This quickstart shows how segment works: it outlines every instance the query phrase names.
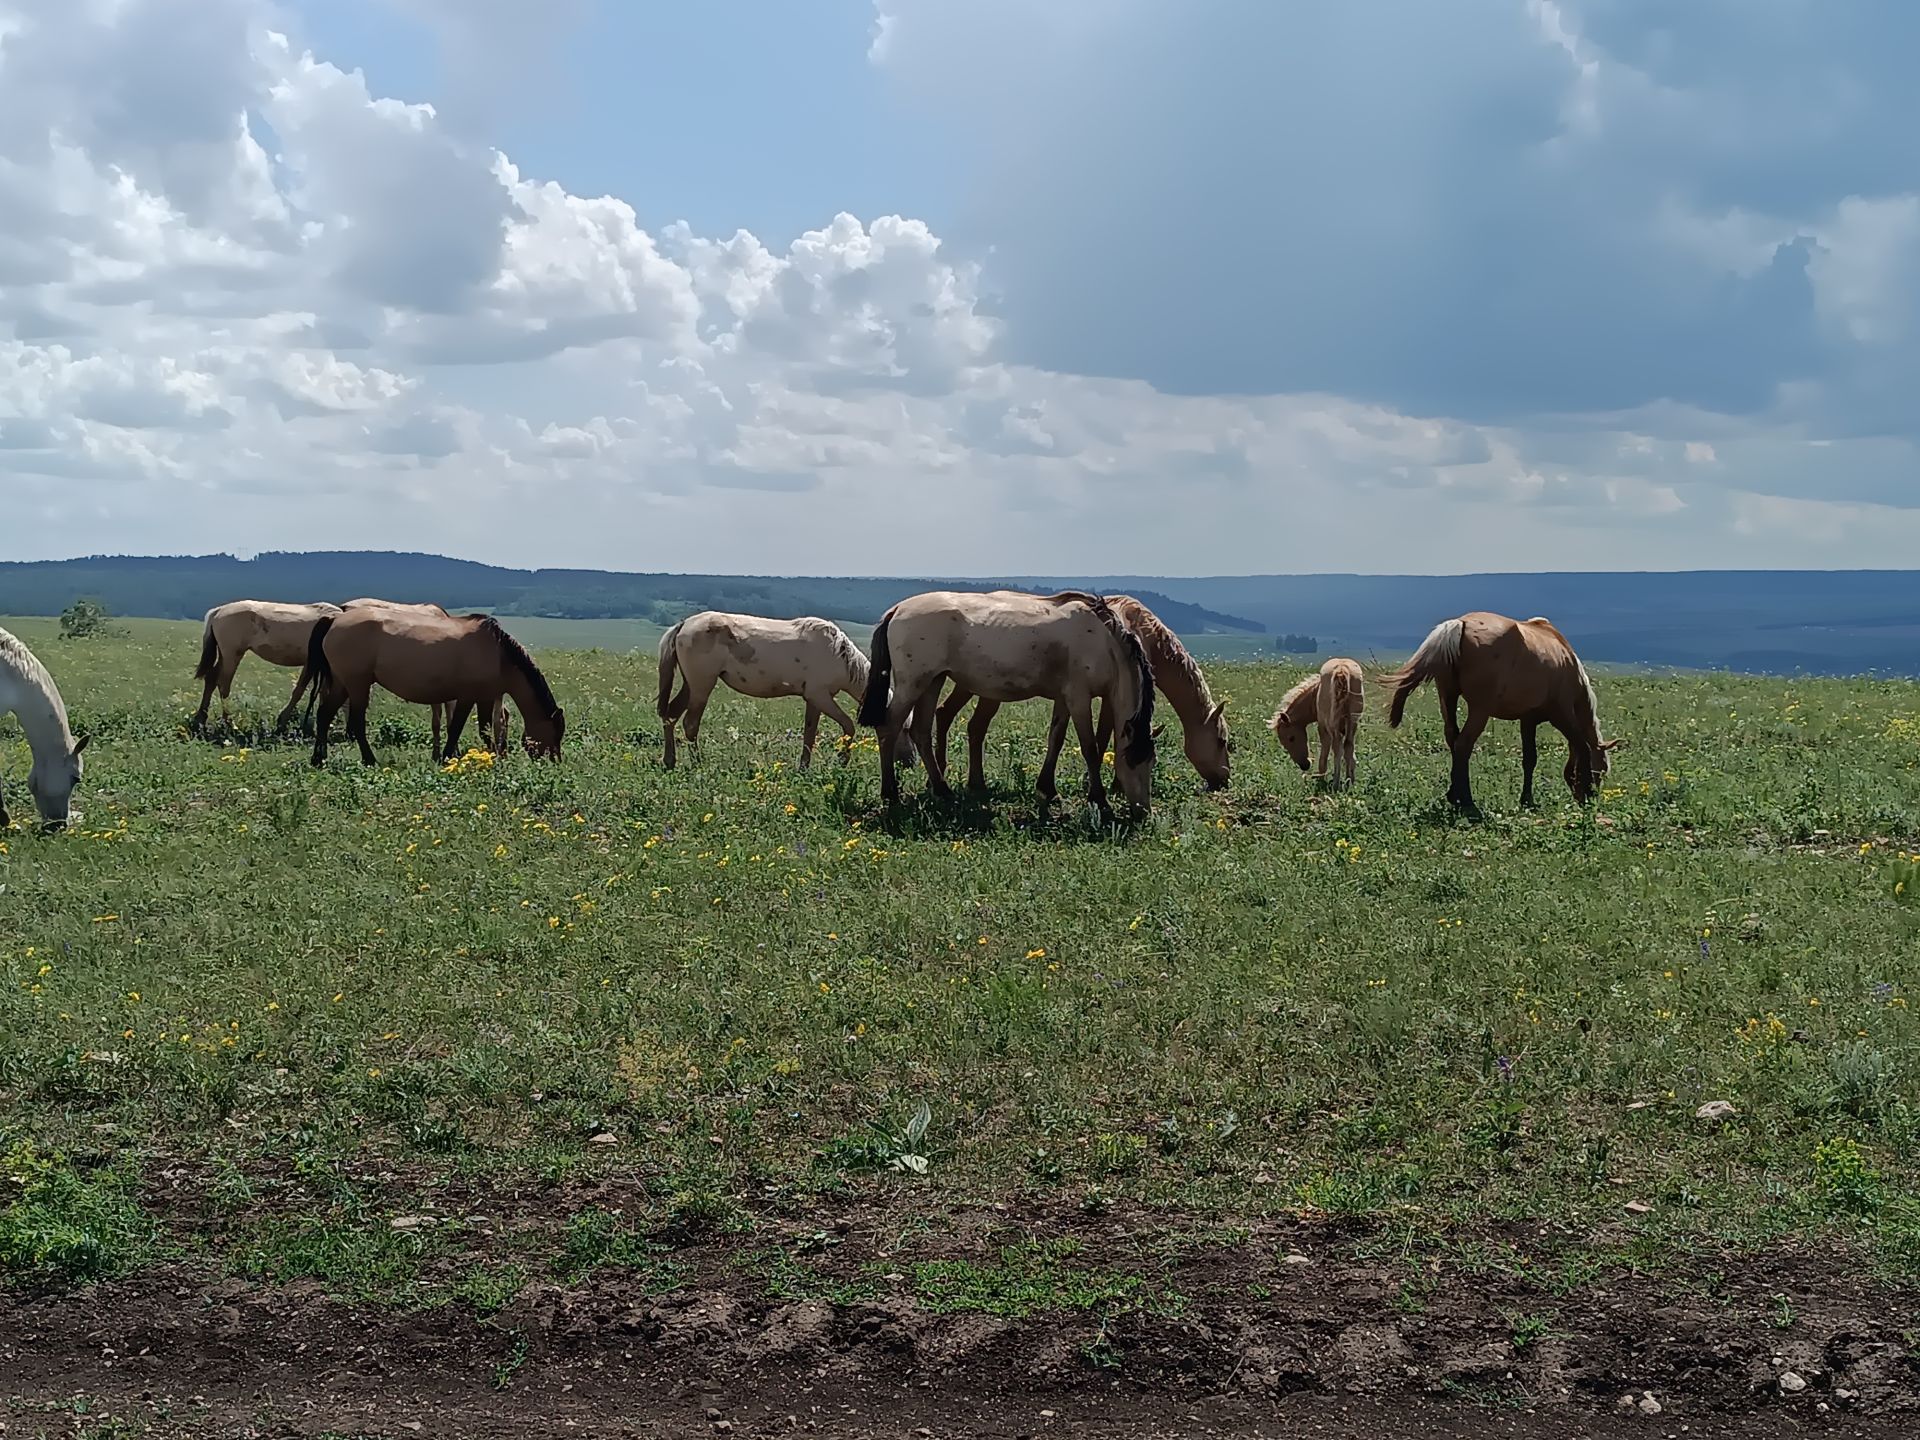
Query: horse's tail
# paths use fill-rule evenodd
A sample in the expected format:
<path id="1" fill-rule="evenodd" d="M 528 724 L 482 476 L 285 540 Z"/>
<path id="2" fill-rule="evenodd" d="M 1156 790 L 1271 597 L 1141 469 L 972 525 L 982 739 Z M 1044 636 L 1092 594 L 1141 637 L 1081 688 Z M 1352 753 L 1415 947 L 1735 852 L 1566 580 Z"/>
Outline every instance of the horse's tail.
<path id="1" fill-rule="evenodd" d="M 1380 683 L 1392 690 L 1389 718 L 1389 727 L 1398 728 L 1402 722 L 1405 704 L 1411 694 L 1436 676 L 1452 671 L 1458 664 L 1464 632 L 1464 618 L 1454 618 L 1437 624 L 1405 665 L 1381 678 Z"/>
<path id="2" fill-rule="evenodd" d="M 203 680 L 212 677 L 218 669 L 220 653 L 212 622 L 216 611 L 211 609 L 206 613 L 203 629 L 203 640 L 199 661 L 193 678 Z"/>
<path id="3" fill-rule="evenodd" d="M 1090 605 L 1096 615 L 1122 646 L 1126 659 L 1135 669 L 1139 691 L 1134 711 L 1122 733 L 1128 736 L 1123 756 L 1128 766 L 1139 766 L 1152 761 L 1154 751 L 1152 727 L 1155 698 L 1155 683 L 1150 662 L 1139 636 L 1101 596 L 1075 595 Z"/>
<path id="4" fill-rule="evenodd" d="M 1344 664 L 1336 668 L 1334 692 L 1339 713 L 1357 715 L 1365 711 L 1365 690 L 1363 674 L 1357 667 Z"/>
<path id="5" fill-rule="evenodd" d="M 331 687 L 334 675 L 324 653 L 324 641 L 333 626 L 336 617 L 326 616 L 317 621 L 310 635 L 307 650 L 307 661 L 300 674 L 298 684 L 301 689 L 311 684 L 316 698 L 323 687 Z"/>
<path id="6" fill-rule="evenodd" d="M 891 688 L 892 664 L 888 634 L 894 610 L 890 608 L 873 631 L 868 679 L 858 718 L 858 723 L 879 729 L 887 722 Z"/>
<path id="7" fill-rule="evenodd" d="M 670 710 L 673 684 L 678 667 L 677 644 L 684 620 L 671 626 L 661 638 L 658 651 L 658 682 L 657 713 L 664 717 Z"/>

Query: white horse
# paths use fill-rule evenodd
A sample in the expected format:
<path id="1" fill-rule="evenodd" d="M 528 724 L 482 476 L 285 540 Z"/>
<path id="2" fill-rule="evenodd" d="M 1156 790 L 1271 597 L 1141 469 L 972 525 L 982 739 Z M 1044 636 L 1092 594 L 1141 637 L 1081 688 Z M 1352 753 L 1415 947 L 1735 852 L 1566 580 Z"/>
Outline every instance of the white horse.
<path id="1" fill-rule="evenodd" d="M 897 803 L 900 786 L 893 762 L 908 726 L 926 765 L 929 788 L 943 799 L 951 794 L 934 741 L 935 700 L 944 679 L 994 705 L 1036 698 L 1052 699 L 1074 722 L 1087 766 L 1090 799 L 1103 815 L 1110 814 L 1093 711 L 1095 699 L 1119 722 L 1114 778 L 1137 811 L 1148 809 L 1155 748 L 1152 721 L 1155 679 L 1139 637 L 1102 597 L 1074 591 L 1043 597 L 1012 591 L 983 592 L 931 592 L 908 598 L 889 610 L 873 633 L 871 674 L 859 719 L 881 732 L 883 799 Z"/>
<path id="2" fill-rule="evenodd" d="M 295 604 L 248 599 L 215 606 L 204 614 L 202 653 L 194 677 L 204 681 L 203 697 L 191 724 L 195 733 L 205 730 L 212 696 L 217 688 L 221 699 L 223 722 L 230 724 L 229 695 L 238 666 L 249 652 L 269 663 L 298 670 L 306 665 L 308 639 L 317 620 L 341 614 L 341 607 L 329 603 Z M 301 692 L 299 687 L 278 718 L 276 728 L 285 728 L 297 708 Z"/>
<path id="3" fill-rule="evenodd" d="M 89 737 L 73 738 L 63 700 L 51 676 L 28 648 L 12 634 L 0 628 L 0 714 L 15 713 L 28 741 L 33 760 L 27 785 L 40 819 L 51 828 L 63 827 L 77 816 L 71 809 L 71 794 L 83 775 L 82 755 Z M 0 793 L 0 829 L 9 824 L 3 797 Z"/>
<path id="4" fill-rule="evenodd" d="M 844 693 L 857 704 L 868 688 L 869 662 L 847 635 L 831 622 L 813 616 L 786 620 L 704 610 L 673 625 L 660 639 L 657 711 L 663 724 L 665 767 L 676 764 L 676 721 L 684 728 L 686 741 L 698 758 L 700 721 L 716 685 L 723 682 L 738 693 L 761 699 L 800 696 L 807 703 L 799 768 L 809 769 L 822 715 L 833 717 L 850 741 L 857 726 L 835 698 Z M 676 674 L 682 679 L 677 695 L 673 692 Z"/>

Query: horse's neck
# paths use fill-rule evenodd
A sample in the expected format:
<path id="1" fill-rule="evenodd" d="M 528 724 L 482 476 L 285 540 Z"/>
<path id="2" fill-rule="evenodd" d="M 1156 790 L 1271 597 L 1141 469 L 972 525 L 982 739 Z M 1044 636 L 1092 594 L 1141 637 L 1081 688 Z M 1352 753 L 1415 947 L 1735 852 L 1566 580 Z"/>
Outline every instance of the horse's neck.
<path id="1" fill-rule="evenodd" d="M 518 666 L 509 662 L 503 662 L 502 682 L 505 693 L 521 712 L 523 719 L 543 720 L 547 718 L 532 681 Z"/>
<path id="2" fill-rule="evenodd" d="M 1212 707 L 1212 701 L 1203 684 L 1195 684 L 1193 673 L 1181 654 L 1177 641 L 1166 630 L 1148 626 L 1152 639 L 1147 647 L 1156 685 L 1166 697 L 1185 729 L 1201 724 Z"/>
<path id="3" fill-rule="evenodd" d="M 0 714 L 10 711 L 16 715 L 36 760 L 53 753 L 65 754 L 71 751 L 73 744 L 63 703 L 51 682 L 0 656 Z"/>

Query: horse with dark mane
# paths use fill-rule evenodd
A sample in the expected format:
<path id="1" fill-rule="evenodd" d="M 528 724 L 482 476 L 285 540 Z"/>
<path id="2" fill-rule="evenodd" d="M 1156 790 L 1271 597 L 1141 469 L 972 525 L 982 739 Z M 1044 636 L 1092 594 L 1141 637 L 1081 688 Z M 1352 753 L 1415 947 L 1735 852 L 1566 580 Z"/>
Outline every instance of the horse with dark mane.
<path id="1" fill-rule="evenodd" d="M 1215 702 L 1203 672 L 1181 641 L 1146 605 L 1129 595 L 1115 594 L 1103 598 L 1139 638 L 1147 655 L 1157 689 L 1168 700 L 1182 724 L 1185 755 L 1210 791 L 1224 790 L 1230 783 L 1231 741 L 1224 715 L 1225 701 Z M 984 741 L 1000 704 L 982 699 L 967 726 L 969 789 L 984 791 Z M 956 687 L 937 708 L 936 748 L 944 772 L 949 731 L 957 715 L 973 697 L 967 689 Z M 1054 776 L 1069 717 L 1056 704 L 1039 785 L 1043 794 L 1054 794 Z M 1096 738 L 1103 753 L 1112 739 L 1113 720 L 1103 705 L 1096 727 Z"/>
<path id="2" fill-rule="evenodd" d="M 1538 726 L 1548 724 L 1565 735 L 1570 749 L 1563 776 L 1578 803 L 1592 796 L 1597 779 L 1608 772 L 1610 754 L 1625 742 L 1601 740 L 1594 689 L 1585 668 L 1564 635 L 1543 616 L 1521 621 L 1489 612 L 1473 612 L 1438 624 L 1406 664 L 1380 681 L 1392 690 L 1389 727 L 1401 725 L 1407 698 L 1430 679 L 1435 683 L 1453 765 L 1448 800 L 1462 809 L 1473 810 L 1469 768 L 1473 748 L 1490 719 L 1517 720 L 1521 725 L 1523 764 L 1522 806 L 1532 806 Z M 1464 696 L 1468 711 L 1465 726 L 1458 724 L 1457 703 Z"/>
<path id="3" fill-rule="evenodd" d="M 313 765 L 325 763 L 330 722 L 344 705 L 348 710 L 347 733 L 358 742 L 364 765 L 377 763 L 365 731 L 370 692 L 375 683 L 411 703 L 453 705 L 444 755 L 457 754 L 459 735 L 475 705 L 490 705 L 504 693 L 522 713 L 524 746 L 530 755 L 559 758 L 566 718 L 543 674 L 525 649 L 491 615 L 450 616 L 431 607 L 365 606 L 322 619 L 312 628 L 303 680 L 318 684 L 320 697 Z"/>
<path id="4" fill-rule="evenodd" d="M 1012 591 L 931 592 L 911 597 L 890 609 L 873 632 L 870 676 L 859 719 L 880 731 L 883 799 L 891 805 L 900 797 L 895 761 L 909 723 L 917 751 L 925 759 L 929 788 L 942 799 L 952 794 L 934 745 L 935 702 L 941 684 L 950 677 L 956 686 L 995 704 L 1038 698 L 1052 699 L 1075 724 L 1087 766 L 1090 799 L 1104 816 L 1110 815 L 1093 712 L 1096 699 L 1119 721 L 1114 778 L 1135 809 L 1148 809 L 1155 747 L 1152 725 L 1154 676 L 1139 637 L 1102 597 L 1074 591 L 1043 597 Z"/>

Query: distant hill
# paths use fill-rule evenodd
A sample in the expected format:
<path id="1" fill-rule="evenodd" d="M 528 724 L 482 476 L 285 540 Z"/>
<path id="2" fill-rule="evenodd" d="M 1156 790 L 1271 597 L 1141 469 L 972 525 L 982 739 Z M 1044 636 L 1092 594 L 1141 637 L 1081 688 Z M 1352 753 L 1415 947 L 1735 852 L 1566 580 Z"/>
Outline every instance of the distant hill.
<path id="1" fill-rule="evenodd" d="M 1920 675 L 1920 572 L 1850 571 L 1496 574 L 1461 576 L 1014 576 L 994 578 L 861 578 L 643 574 L 567 569 L 519 570 L 430 555 L 380 552 L 266 553 L 245 562 L 229 555 L 182 557 L 94 557 L 69 561 L 0 563 L 0 614 L 55 614 L 78 597 L 96 596 L 118 615 L 196 619 L 214 604 L 237 597 L 300 600 L 375 595 L 525 616 L 646 619 L 663 625 L 704 607 L 787 617 L 814 613 L 848 624 L 869 625 L 901 597 L 929 588 L 1124 591 L 1138 596 L 1199 649 L 1231 654 L 1272 653 L 1275 641 L 1311 635 L 1324 654 L 1404 656 L 1438 620 L 1473 609 L 1551 617 L 1592 662 L 1775 673 Z"/>
<path id="2" fill-rule="evenodd" d="M 374 595 L 401 601 L 431 601 L 453 609 L 488 609 L 502 614 L 570 618 L 642 618 L 666 625 L 697 610 L 710 608 L 789 618 L 809 613 L 848 623 L 871 624 L 901 598 L 933 586 L 980 591 L 1006 582 L 991 580 L 832 578 L 649 574 L 564 569 L 518 570 L 431 555 L 384 552 L 268 552 L 248 561 L 225 555 L 178 557 L 100 557 L 48 562 L 0 562 L 0 614 L 57 614 L 78 597 L 97 597 L 116 615 L 199 619 L 210 607 L 235 598 L 304 601 Z M 1180 634 L 1261 633 L 1263 624 L 1139 587 L 1133 592 Z"/>

